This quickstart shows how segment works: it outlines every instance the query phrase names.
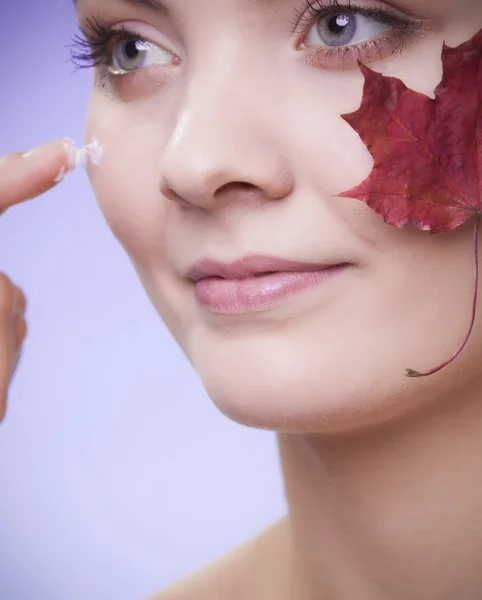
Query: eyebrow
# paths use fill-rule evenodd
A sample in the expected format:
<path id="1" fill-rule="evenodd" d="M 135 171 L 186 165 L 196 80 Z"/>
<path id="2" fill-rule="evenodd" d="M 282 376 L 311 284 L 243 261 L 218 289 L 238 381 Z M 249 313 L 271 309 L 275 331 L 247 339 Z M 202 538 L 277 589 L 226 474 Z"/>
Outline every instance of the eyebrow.
<path id="1" fill-rule="evenodd" d="M 170 13 L 169 9 L 165 6 L 161 0 L 122 0 L 123 3 L 138 7 L 142 7 L 147 8 L 153 10 L 160 11 L 166 13 Z M 73 0 L 74 7 L 77 7 L 79 0 Z"/>
<path id="2" fill-rule="evenodd" d="M 120 0 L 123 2 L 132 6 L 138 7 L 142 7 L 147 8 L 151 10 L 160 11 L 167 14 L 171 12 L 165 4 L 160 0 Z M 254 5 L 261 5 L 265 4 L 268 0 L 241 0 L 239 4 L 243 4 L 248 7 Z M 73 0 L 74 5 L 76 8 L 80 0 Z"/>

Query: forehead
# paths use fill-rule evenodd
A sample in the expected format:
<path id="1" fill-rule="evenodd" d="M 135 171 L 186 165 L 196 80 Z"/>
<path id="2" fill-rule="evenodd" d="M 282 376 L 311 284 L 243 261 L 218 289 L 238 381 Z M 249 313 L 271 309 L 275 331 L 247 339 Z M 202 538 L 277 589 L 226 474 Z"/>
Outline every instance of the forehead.
<path id="1" fill-rule="evenodd" d="M 461 10 L 482 8 L 482 0 L 391 0 L 386 3 L 401 7 L 433 11 L 444 9 Z M 167 10 L 170 8 L 191 8 L 194 3 L 202 8 L 202 5 L 213 0 L 118 0 L 119 3 L 160 10 Z M 264 7 L 267 5 L 276 5 L 285 0 L 223 0 L 222 4 L 230 5 L 235 5 L 240 8 Z M 82 5 L 84 0 L 73 0 L 74 5 Z M 361 5 L 370 3 L 370 0 L 359 0 Z M 343 0 L 339 3 L 343 8 Z"/>
<path id="2" fill-rule="evenodd" d="M 310 0 L 100 0 L 109 4 L 109 8 L 114 6 L 136 8 L 158 12 L 168 15 L 185 10 L 191 12 L 195 10 L 198 15 L 205 7 L 219 11 L 228 10 L 256 11 L 256 9 L 265 10 L 269 8 L 275 10 L 288 4 L 295 9 L 302 10 L 309 4 L 317 4 L 316 1 Z M 445 22 L 452 19 L 458 22 L 470 21 L 474 16 L 482 15 L 482 0 L 385 0 L 387 1 L 377 0 L 382 4 L 394 7 L 412 17 L 433 20 L 435 26 L 440 18 Z M 356 10 L 357 6 L 373 6 L 373 0 L 359 0 L 350 7 L 350 0 L 331 0 L 339 4 L 339 10 L 347 9 Z M 74 6 L 80 10 L 91 6 L 91 0 L 73 0 Z M 321 7 L 330 5 L 330 0 L 320 0 Z"/>
<path id="3" fill-rule="evenodd" d="M 175 5 L 180 8 L 184 5 L 189 8 L 192 4 L 192 0 L 118 0 L 120 4 L 127 4 L 140 7 L 149 8 L 155 10 L 160 10 L 165 12 L 169 11 L 169 7 Z M 249 8 L 255 6 L 262 6 L 270 4 L 275 4 L 280 0 L 236 0 L 233 2 L 242 8 Z M 74 6 L 82 5 L 84 0 L 73 0 Z M 203 0 L 195 0 L 197 5 L 202 8 Z"/>
<path id="4" fill-rule="evenodd" d="M 426 15 L 438 14 L 442 13 L 447 14 L 451 14 L 459 20 L 463 20 L 465 14 L 468 10 L 472 14 L 478 11 L 482 11 L 482 0 L 390 0 L 385 3 L 399 8 L 411 11 L 415 14 Z M 367 0 L 361 0 L 362 4 L 369 1 Z"/>

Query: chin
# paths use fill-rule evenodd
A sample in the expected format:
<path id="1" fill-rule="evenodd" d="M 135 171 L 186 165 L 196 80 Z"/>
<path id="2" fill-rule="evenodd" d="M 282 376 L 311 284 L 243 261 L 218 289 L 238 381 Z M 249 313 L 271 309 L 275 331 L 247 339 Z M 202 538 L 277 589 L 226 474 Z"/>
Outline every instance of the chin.
<path id="1" fill-rule="evenodd" d="M 285 331 L 275 335 L 259 332 L 255 334 L 231 335 L 215 338 L 201 334 L 194 340 L 188 353 L 208 395 L 220 412 L 230 419 L 245 426 L 285 433 L 335 433 L 359 431 L 386 423 L 420 407 L 420 402 L 414 402 L 413 386 L 420 388 L 428 383 L 407 379 L 399 365 L 379 363 L 376 356 L 371 361 L 367 353 L 347 354 L 340 345 L 319 343 L 290 337 Z"/>

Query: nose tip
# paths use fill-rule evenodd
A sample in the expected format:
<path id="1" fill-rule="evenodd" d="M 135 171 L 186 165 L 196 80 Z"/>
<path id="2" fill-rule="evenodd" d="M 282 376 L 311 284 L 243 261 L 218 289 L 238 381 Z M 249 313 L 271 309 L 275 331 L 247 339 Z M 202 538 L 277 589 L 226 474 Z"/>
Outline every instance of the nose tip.
<path id="1" fill-rule="evenodd" d="M 260 198 L 264 195 L 267 199 L 283 198 L 292 191 L 294 179 L 288 153 L 289 149 L 279 134 L 279 123 L 273 115 L 264 111 L 262 106 L 239 106 L 239 110 L 221 111 L 201 96 L 193 109 L 194 99 L 181 110 L 162 157 L 160 191 L 169 200 L 187 206 L 191 204 L 207 209 L 213 209 L 218 202 L 241 197 L 246 198 L 254 193 Z"/>

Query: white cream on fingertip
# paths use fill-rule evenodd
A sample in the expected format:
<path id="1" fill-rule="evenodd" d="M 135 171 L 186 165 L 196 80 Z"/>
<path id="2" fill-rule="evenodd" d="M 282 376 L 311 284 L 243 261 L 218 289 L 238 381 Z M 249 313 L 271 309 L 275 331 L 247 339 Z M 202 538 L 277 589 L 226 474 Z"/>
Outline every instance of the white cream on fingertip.
<path id="1" fill-rule="evenodd" d="M 65 138 L 63 146 L 68 158 L 67 166 L 63 167 L 55 179 L 55 183 L 60 183 L 67 176 L 82 165 L 87 166 L 89 163 L 98 166 L 101 161 L 103 150 L 97 138 L 95 136 L 91 142 L 80 148 L 77 147 L 74 141 L 69 138 Z"/>

